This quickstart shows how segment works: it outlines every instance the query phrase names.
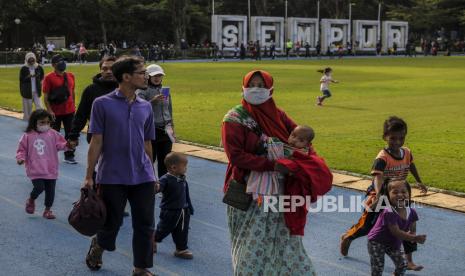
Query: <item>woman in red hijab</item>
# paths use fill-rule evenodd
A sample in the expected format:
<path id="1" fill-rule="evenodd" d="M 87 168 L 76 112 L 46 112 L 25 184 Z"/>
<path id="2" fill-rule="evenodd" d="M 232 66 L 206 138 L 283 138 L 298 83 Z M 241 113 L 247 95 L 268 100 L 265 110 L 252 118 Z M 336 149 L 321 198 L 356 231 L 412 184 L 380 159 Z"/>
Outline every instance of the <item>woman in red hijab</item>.
<path id="1" fill-rule="evenodd" d="M 273 93 L 273 79 L 269 73 L 264 71 L 251 71 L 243 78 L 243 102 L 229 111 L 225 116 L 222 126 L 222 142 L 229 161 L 225 178 L 224 191 L 228 190 L 228 183 L 234 181 L 245 184 L 251 170 L 260 172 L 269 171 L 277 171 L 286 174 L 288 170 L 276 162 L 258 154 L 263 146 L 261 135 L 263 134 L 269 137 L 276 137 L 286 144 L 290 134 L 296 125 L 285 113 L 277 107 L 272 97 Z M 283 275 L 287 274 L 300 275 L 314 275 L 313 266 L 302 244 L 302 236 L 292 236 L 286 226 L 283 213 L 275 212 L 265 212 L 254 200 L 246 212 L 228 205 L 227 214 L 231 240 L 234 275 Z"/>

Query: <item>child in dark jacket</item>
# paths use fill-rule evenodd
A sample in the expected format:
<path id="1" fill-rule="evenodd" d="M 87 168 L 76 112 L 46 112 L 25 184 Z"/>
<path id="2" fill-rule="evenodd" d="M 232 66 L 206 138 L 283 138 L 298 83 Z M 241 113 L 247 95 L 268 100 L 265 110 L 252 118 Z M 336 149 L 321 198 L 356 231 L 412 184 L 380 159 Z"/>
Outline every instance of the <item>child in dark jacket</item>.
<path id="1" fill-rule="evenodd" d="M 171 234 L 177 250 L 174 252 L 174 256 L 185 259 L 192 259 L 193 255 L 188 249 L 187 245 L 190 216 L 193 215 L 194 210 L 190 200 L 188 184 L 185 177 L 188 161 L 186 156 L 180 153 L 171 152 L 166 157 L 164 161 L 168 172 L 160 178 L 157 187 L 157 192 L 163 192 L 163 197 L 160 206 L 160 219 L 155 233 L 154 250 L 156 253 L 156 243 L 160 242 L 166 237 Z"/>

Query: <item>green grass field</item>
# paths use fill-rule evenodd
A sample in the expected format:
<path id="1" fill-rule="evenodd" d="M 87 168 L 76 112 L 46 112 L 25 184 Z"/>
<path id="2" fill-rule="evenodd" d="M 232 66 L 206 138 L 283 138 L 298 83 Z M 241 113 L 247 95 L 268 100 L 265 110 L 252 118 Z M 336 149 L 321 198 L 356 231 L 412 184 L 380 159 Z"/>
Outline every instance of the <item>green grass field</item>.
<path id="1" fill-rule="evenodd" d="M 319 154 L 325 157 L 331 168 L 366 174 L 370 171 L 373 160 L 385 142 L 381 139 L 383 122 L 389 115 L 396 115 L 405 119 L 410 126 L 405 145 L 411 148 L 420 174 L 427 185 L 450 190 L 465 192 L 465 182 L 461 176 L 465 161 L 465 57 L 434 57 L 413 59 L 401 58 L 292 61 L 278 61 L 215 63 L 167 63 L 163 65 L 167 74 L 163 84 L 170 86 L 173 96 L 174 116 L 178 137 L 183 140 L 218 146 L 220 139 L 220 128 L 223 115 L 241 100 L 241 77 L 250 70 L 259 68 L 269 71 L 275 78 L 275 102 L 298 123 L 312 126 L 316 130 L 315 147 Z M 18 90 L 18 68 L 0 68 L 0 106 L 21 110 L 21 100 Z M 319 79 L 321 75 L 315 71 L 330 65 L 334 71 L 333 77 L 341 82 L 331 86 L 333 97 L 326 101 L 324 108 L 315 107 L 315 99 L 319 94 Z M 69 66 L 69 71 L 74 72 L 77 79 L 77 90 L 78 96 L 97 71 L 97 66 Z"/>

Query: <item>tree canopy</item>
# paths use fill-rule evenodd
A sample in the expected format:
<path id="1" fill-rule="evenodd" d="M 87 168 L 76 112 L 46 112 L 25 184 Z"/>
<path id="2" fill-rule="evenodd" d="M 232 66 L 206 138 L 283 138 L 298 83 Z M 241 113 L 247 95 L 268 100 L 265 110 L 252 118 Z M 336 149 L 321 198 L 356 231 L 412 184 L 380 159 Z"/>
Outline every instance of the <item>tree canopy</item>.
<path id="1" fill-rule="evenodd" d="M 44 42 L 44 36 L 66 36 L 67 43 L 74 42 L 98 43 L 116 41 L 152 42 L 157 41 L 172 42 L 178 44 L 182 37 L 191 43 L 201 43 L 210 38 L 210 17 L 212 13 L 212 0 L 48 0 L 1 0 L 0 5 L 0 48 L 9 48 L 17 46 L 29 47 L 35 42 Z M 453 30 L 462 39 L 465 32 L 465 0 L 382 0 L 382 20 L 408 20 L 410 32 L 416 37 L 434 37 L 440 35 L 449 36 Z M 320 18 L 348 18 L 349 3 L 353 3 L 352 19 L 377 19 L 379 0 L 320 0 Z M 277 16 L 284 17 L 285 0 L 251 0 L 251 16 Z M 317 0 L 288 0 L 288 17 L 317 17 Z M 215 14 L 247 15 L 247 0 L 215 0 Z M 20 19 L 19 24 L 15 23 L 15 19 Z"/>

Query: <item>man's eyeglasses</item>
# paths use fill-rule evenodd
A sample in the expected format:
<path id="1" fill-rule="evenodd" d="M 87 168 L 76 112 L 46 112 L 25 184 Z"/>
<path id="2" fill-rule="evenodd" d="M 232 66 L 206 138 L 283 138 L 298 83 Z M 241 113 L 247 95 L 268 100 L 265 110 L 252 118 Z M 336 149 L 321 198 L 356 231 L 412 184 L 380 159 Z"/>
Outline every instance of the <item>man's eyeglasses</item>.
<path id="1" fill-rule="evenodd" d="M 148 76 L 147 71 L 145 70 L 141 71 L 134 71 L 133 74 L 135 73 L 136 74 L 147 76 Z"/>

